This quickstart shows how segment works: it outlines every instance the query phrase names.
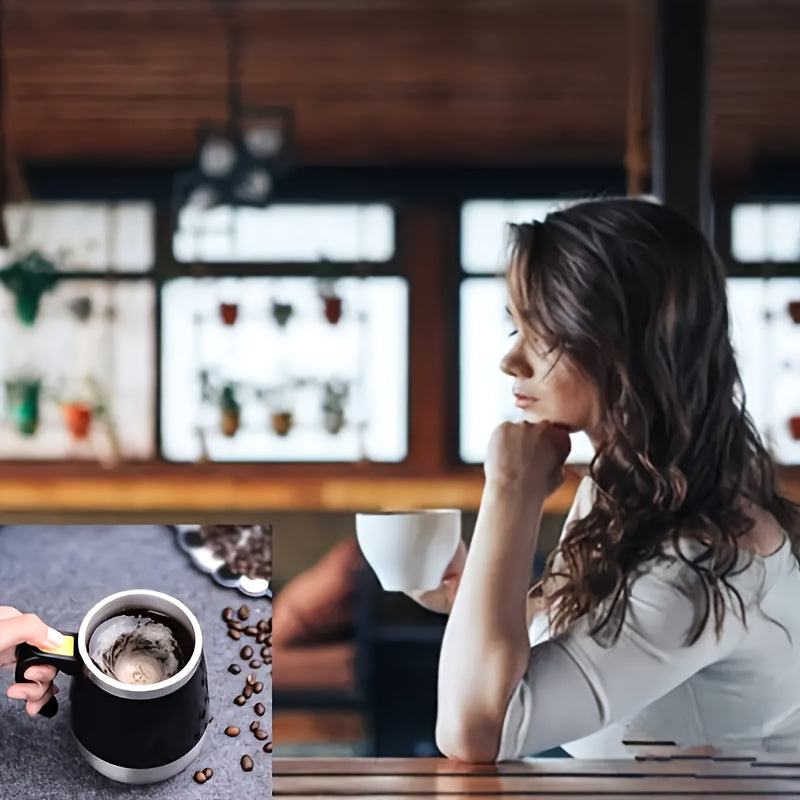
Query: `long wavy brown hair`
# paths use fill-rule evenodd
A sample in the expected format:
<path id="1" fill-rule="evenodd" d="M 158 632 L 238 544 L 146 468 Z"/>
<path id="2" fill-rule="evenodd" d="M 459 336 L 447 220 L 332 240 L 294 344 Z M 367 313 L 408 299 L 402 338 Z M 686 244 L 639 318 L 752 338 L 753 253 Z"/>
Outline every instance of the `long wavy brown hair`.
<path id="1" fill-rule="evenodd" d="M 567 357 L 596 383 L 603 403 L 603 433 L 589 470 L 596 487 L 596 501 L 586 517 L 572 523 L 546 565 L 544 577 L 533 590 L 546 609 L 554 634 L 566 629 L 577 619 L 589 613 L 594 637 L 614 642 L 622 629 L 631 584 L 648 561 L 664 555 L 665 545 L 672 544 L 681 561 L 690 567 L 704 590 L 704 608 L 686 643 L 696 642 L 714 611 L 716 634 L 720 634 L 725 608 L 723 589 L 735 595 L 744 620 L 743 599 L 727 579 L 741 570 L 739 539 L 755 525 L 744 509 L 747 500 L 771 513 L 789 535 L 795 556 L 800 560 L 800 508 L 777 492 L 774 464 L 746 410 L 744 392 L 730 338 L 724 265 L 704 236 L 677 212 L 650 202 L 630 198 L 581 202 L 551 214 L 541 223 L 512 225 L 508 282 L 511 301 L 527 333 L 548 344 L 560 357 Z M 700 555 L 685 556 L 680 540 L 688 534 L 703 547 Z"/>

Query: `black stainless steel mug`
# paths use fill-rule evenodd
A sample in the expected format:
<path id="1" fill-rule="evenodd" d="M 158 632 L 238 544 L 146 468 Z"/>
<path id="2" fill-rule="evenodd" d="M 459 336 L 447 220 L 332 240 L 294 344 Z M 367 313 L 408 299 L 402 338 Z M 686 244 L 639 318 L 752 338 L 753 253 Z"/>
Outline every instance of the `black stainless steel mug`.
<path id="1" fill-rule="evenodd" d="M 16 682 L 25 682 L 24 673 L 31 665 L 48 664 L 73 677 L 70 694 L 71 708 L 71 727 L 81 754 L 97 771 L 116 781 L 129 784 L 155 783 L 175 776 L 189 765 L 201 751 L 209 722 L 208 686 L 201 628 L 195 616 L 181 601 L 163 593 L 149 590 L 130 590 L 114 594 L 98 602 L 83 618 L 78 633 L 64 633 L 66 642 L 59 648 L 50 652 L 25 643 L 17 648 Z M 131 611 L 160 614 L 179 630 L 187 646 L 182 667 L 174 675 L 158 682 L 139 685 L 120 681 L 106 674 L 89 656 L 89 643 L 99 625 L 119 615 Z M 39 713 L 52 717 L 59 707 L 54 696 Z"/>

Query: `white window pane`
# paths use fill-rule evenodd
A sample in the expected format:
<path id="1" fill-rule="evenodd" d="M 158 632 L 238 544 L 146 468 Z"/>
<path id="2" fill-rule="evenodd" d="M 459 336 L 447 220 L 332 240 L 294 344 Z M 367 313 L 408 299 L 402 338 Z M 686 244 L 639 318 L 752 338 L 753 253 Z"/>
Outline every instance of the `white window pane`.
<path id="1" fill-rule="evenodd" d="M 6 344 L 0 351 L 0 374 L 2 378 L 0 414 L 0 457 L 15 459 L 113 459 L 116 453 L 121 459 L 145 459 L 154 457 L 155 346 L 154 341 L 154 290 L 149 281 L 63 281 L 50 293 L 43 295 L 34 327 L 23 326 L 17 319 L 13 297 L 6 291 L 0 292 L 0 335 Z M 29 417 L 31 402 L 24 403 L 25 382 L 39 381 L 38 402 L 38 426 L 24 434 L 19 424 Z M 91 315 L 82 323 L 71 308 L 88 307 Z M 80 428 L 90 418 L 85 438 Z M 103 405 L 106 413 L 96 413 L 99 405 Z M 95 393 L 90 378 L 100 387 Z"/>
<path id="2" fill-rule="evenodd" d="M 390 207 L 382 205 L 311 205 L 277 204 L 263 209 L 245 208 L 232 209 L 220 208 L 205 212 L 183 211 L 174 240 L 174 255 L 180 261 L 312 263 L 324 260 L 335 262 L 386 262 L 394 255 L 394 214 Z"/>
<path id="3" fill-rule="evenodd" d="M 757 204 L 749 203 L 735 206 L 732 212 L 732 251 L 735 258 L 742 263 L 776 262 L 793 262 L 800 261 L 800 204 Z"/>
<path id="4" fill-rule="evenodd" d="M 502 373 L 499 367 L 500 360 L 511 343 L 509 335 L 513 328 L 505 309 L 508 303 L 505 281 L 500 278 L 468 278 L 461 283 L 460 373 L 460 456 L 465 463 L 483 463 L 491 431 L 502 421 L 522 419 L 522 411 L 515 406 L 512 394 L 512 378 Z M 585 434 L 573 434 L 572 439 L 572 450 L 568 459 L 570 463 L 590 463 L 594 450 Z"/>
<path id="5" fill-rule="evenodd" d="M 155 215 L 153 206 L 148 203 L 125 203 L 110 207 L 111 228 L 114 233 L 110 248 L 112 254 L 111 263 L 120 271 L 148 271 L 154 267 L 155 257 Z"/>
<path id="6" fill-rule="evenodd" d="M 163 297 L 162 440 L 165 458 L 181 462 L 200 459 L 204 442 L 209 459 L 219 461 L 356 461 L 362 459 L 391 462 L 403 460 L 407 450 L 408 289 L 404 279 L 391 277 L 337 279 L 334 290 L 341 301 L 341 316 L 335 324 L 326 319 L 318 282 L 310 277 L 176 279 L 165 284 Z M 348 385 L 348 394 L 342 403 L 344 418 L 341 430 L 326 429 L 325 383 Z M 239 424 L 232 436 L 222 432 L 222 388 L 233 384 Z M 291 428 L 284 437 L 275 432 L 273 414 L 291 413 Z M 291 315 L 282 327 L 273 311 L 273 302 L 291 307 Z M 207 370 L 213 396 L 202 399 L 200 372 Z M 228 316 L 229 326 L 223 323 L 221 304 L 226 306 Z"/>
<path id="7" fill-rule="evenodd" d="M 155 209 L 150 203 L 42 203 L 11 204 L 5 208 L 5 217 L 12 248 L 0 255 L 0 265 L 7 265 L 20 255 L 36 249 L 53 262 L 56 268 L 67 271 L 120 271 L 141 272 L 153 269 L 155 256 Z"/>
<path id="8" fill-rule="evenodd" d="M 529 200 L 515 201 L 493 200 L 475 200 L 463 203 L 461 218 L 461 260 L 463 269 L 467 272 L 502 272 L 505 268 L 506 249 L 508 241 L 508 224 L 536 221 L 542 221 L 550 211 L 557 209 L 564 202 L 555 200 Z"/>
<path id="9" fill-rule="evenodd" d="M 793 321 L 788 304 L 800 302 L 800 278 L 730 278 L 728 288 L 733 326 L 733 338 L 740 370 L 745 388 L 748 408 L 760 433 L 778 461 L 785 464 L 800 464 L 800 440 L 792 437 L 790 419 L 800 417 L 800 324 Z"/>

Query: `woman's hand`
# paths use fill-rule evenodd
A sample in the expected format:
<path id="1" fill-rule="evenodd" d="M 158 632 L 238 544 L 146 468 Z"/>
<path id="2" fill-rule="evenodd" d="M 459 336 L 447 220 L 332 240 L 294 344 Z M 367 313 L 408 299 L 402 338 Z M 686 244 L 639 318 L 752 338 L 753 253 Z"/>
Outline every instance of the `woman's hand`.
<path id="1" fill-rule="evenodd" d="M 564 465 L 571 448 L 569 433 L 565 428 L 550 423 L 504 422 L 495 429 L 490 438 L 484 467 L 487 491 L 512 488 L 535 492 L 544 499 L 555 491 L 564 480 Z"/>
<path id="2" fill-rule="evenodd" d="M 53 648 L 60 646 L 64 640 L 62 634 L 48 627 L 43 621 L 33 614 L 24 614 L 12 607 L 0 606 L 0 667 L 14 667 L 16 663 L 16 646 L 26 642 L 38 647 Z M 25 673 L 25 677 L 36 683 L 14 683 L 7 690 L 8 697 L 26 701 L 26 712 L 33 717 L 59 689 L 53 684 L 56 673 L 55 668 L 43 665 L 30 667 Z"/>
<path id="3" fill-rule="evenodd" d="M 447 568 L 441 582 L 440 586 L 432 590 L 421 592 L 408 592 L 408 596 L 428 610 L 436 613 L 445 614 L 450 614 L 466 561 L 467 551 L 463 540 L 459 540 L 458 546 L 455 554 Z"/>

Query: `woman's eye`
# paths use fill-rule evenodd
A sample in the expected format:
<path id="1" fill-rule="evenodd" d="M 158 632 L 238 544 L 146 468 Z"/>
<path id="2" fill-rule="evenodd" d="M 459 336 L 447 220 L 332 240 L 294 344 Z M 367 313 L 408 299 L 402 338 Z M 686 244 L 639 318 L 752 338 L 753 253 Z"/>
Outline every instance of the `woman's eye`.
<path id="1" fill-rule="evenodd" d="M 508 336 L 511 337 L 515 336 L 518 332 L 518 330 L 514 329 L 512 329 Z"/>

